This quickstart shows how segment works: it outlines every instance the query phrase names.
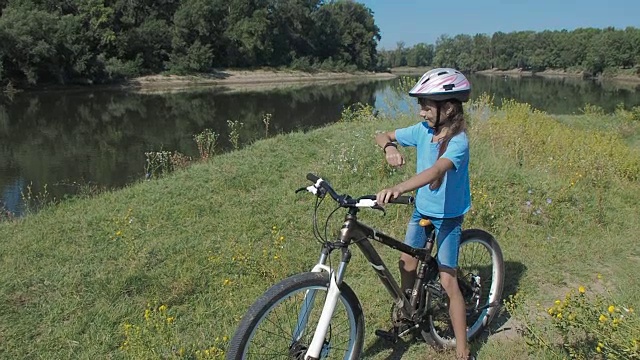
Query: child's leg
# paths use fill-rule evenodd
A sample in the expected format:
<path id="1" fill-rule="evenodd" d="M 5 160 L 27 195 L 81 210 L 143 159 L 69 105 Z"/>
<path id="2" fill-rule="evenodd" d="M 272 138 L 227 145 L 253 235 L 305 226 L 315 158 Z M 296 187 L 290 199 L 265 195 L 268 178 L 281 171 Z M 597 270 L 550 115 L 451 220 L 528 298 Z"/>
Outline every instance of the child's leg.
<path id="1" fill-rule="evenodd" d="M 440 275 L 441 283 L 449 298 L 449 313 L 456 340 L 456 351 L 458 359 L 467 359 L 469 352 L 466 333 L 467 333 L 466 314 L 464 300 L 458 286 L 456 271 L 452 269 L 440 268 Z"/>
<path id="2" fill-rule="evenodd" d="M 422 218 L 419 212 L 415 211 L 414 212 L 407 226 L 407 229 L 405 237 L 405 244 L 417 248 L 425 248 L 427 238 L 424 227 L 419 225 L 419 223 Z M 412 289 L 416 278 L 416 271 L 418 260 L 407 254 L 402 253 L 399 262 L 399 267 L 401 278 L 401 287 L 403 291 Z"/>
<path id="3" fill-rule="evenodd" d="M 467 331 L 465 303 L 459 288 L 457 278 L 458 257 L 459 247 L 461 236 L 463 216 L 456 218 L 431 220 L 436 227 L 437 231 L 436 241 L 438 246 L 437 260 L 440 268 L 440 275 L 441 283 L 449 298 L 449 312 L 456 340 L 456 351 L 458 359 L 467 359 L 469 352 L 466 333 Z"/>

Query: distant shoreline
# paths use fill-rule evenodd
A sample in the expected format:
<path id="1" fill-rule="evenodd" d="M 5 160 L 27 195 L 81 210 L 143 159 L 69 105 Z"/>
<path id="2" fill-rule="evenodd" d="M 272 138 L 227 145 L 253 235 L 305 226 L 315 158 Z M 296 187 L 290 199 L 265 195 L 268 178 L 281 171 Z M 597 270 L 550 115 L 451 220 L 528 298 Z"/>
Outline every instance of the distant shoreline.
<path id="1" fill-rule="evenodd" d="M 502 70 L 495 68 L 494 69 L 480 70 L 472 73 L 481 75 L 492 76 L 525 77 L 537 76 L 544 77 L 565 77 L 589 79 L 593 79 L 601 81 L 631 82 L 635 83 L 640 81 L 640 76 L 625 74 L 620 74 L 612 76 L 605 76 L 599 75 L 594 77 L 584 71 L 570 71 L 559 69 L 549 69 L 539 72 L 535 72 L 530 70 L 516 69 Z M 397 67 L 390 70 L 392 74 L 401 75 L 420 75 L 434 68 L 432 67 Z"/>
<path id="2" fill-rule="evenodd" d="M 491 69 L 481 70 L 474 73 L 493 76 L 504 76 L 525 77 L 530 76 L 553 77 L 567 77 L 588 79 L 621 81 L 622 82 L 626 81 L 633 82 L 640 82 L 640 76 L 629 75 L 625 74 L 620 74 L 612 76 L 605 76 L 599 75 L 595 77 L 584 71 L 572 71 L 549 69 L 539 72 L 535 72 L 530 70 L 514 69 L 507 70 Z"/>
<path id="3" fill-rule="evenodd" d="M 310 84 L 320 82 L 338 82 L 356 80 L 389 80 L 398 76 L 387 72 L 372 72 L 362 71 L 350 73 L 344 72 L 330 72 L 326 71 L 308 72 L 293 70 L 260 69 L 254 70 L 232 69 L 221 69 L 208 73 L 189 75 L 167 75 L 159 74 L 143 76 L 122 81 L 117 83 L 94 84 L 45 85 L 24 89 L 15 89 L 19 91 L 76 91 L 99 90 L 103 89 L 110 90 L 129 90 L 147 93 L 152 93 L 168 91 L 178 91 L 190 88 L 201 87 L 219 87 L 246 90 L 283 87 L 298 84 Z"/>
<path id="4" fill-rule="evenodd" d="M 362 72 L 349 73 L 329 72 L 308 72 L 289 70 L 261 70 L 220 70 L 213 73 L 206 74 L 182 76 L 174 75 L 153 75 L 136 78 L 126 82 L 123 87 L 138 90 L 144 92 L 162 91 L 164 89 L 178 89 L 196 86 L 223 86 L 248 90 L 269 87 L 279 87 L 297 83 L 331 82 L 364 79 L 376 79 L 385 80 L 397 77 L 390 73 Z"/>
<path id="5" fill-rule="evenodd" d="M 371 72 L 363 71 L 350 73 L 342 72 L 307 72 L 296 70 L 259 69 L 255 70 L 231 69 L 221 69 L 210 73 L 191 75 L 166 75 L 158 74 L 139 77 L 112 84 L 82 85 L 78 84 L 41 86 L 24 90 L 28 91 L 82 90 L 95 89 L 129 90 L 147 93 L 155 93 L 169 91 L 178 91 L 198 87 L 223 87 L 227 89 L 247 90 L 275 88 L 291 86 L 297 84 L 311 84 L 321 82 L 337 82 L 357 80 L 388 80 L 405 75 L 419 76 L 433 67 L 398 67 L 391 69 L 387 72 Z M 609 77 L 603 76 L 592 77 L 582 71 L 548 70 L 540 72 L 518 69 L 503 70 L 495 69 L 488 69 L 473 72 L 480 75 L 493 76 L 524 77 L 536 76 L 547 77 L 565 77 L 591 79 L 602 81 L 626 82 L 634 84 L 640 82 L 640 76 L 622 74 Z"/>

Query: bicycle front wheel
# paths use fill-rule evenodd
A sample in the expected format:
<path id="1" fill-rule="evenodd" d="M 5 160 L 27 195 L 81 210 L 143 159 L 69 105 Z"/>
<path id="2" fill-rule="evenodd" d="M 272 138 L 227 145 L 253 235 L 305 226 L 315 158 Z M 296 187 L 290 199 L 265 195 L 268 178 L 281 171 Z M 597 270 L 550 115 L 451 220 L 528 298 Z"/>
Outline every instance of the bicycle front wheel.
<path id="1" fill-rule="evenodd" d="M 467 326 L 467 339 L 471 340 L 479 335 L 490 322 L 499 310 L 504 280 L 504 270 L 503 255 L 498 243 L 491 234 L 479 229 L 469 229 L 462 232 L 461 242 L 459 252 L 459 266 L 457 274 L 458 282 L 465 302 Z M 437 310 L 429 318 L 429 326 L 432 339 L 439 345 L 445 347 L 455 347 L 455 338 L 449 316 L 447 295 L 443 294 L 442 299 L 434 299 L 434 301 L 440 301 L 442 306 L 436 306 Z"/>
<path id="2" fill-rule="evenodd" d="M 241 321 L 228 347 L 226 356 L 226 360 L 257 359 L 290 359 L 303 360 L 318 323 L 329 287 L 330 277 L 327 272 L 315 272 L 294 275 L 273 286 L 252 305 Z M 360 304 L 354 292 L 347 284 L 343 283 L 340 288 L 341 292 L 321 350 L 320 359 L 333 359 L 354 360 L 359 358 L 363 342 L 364 328 L 364 320 Z"/>

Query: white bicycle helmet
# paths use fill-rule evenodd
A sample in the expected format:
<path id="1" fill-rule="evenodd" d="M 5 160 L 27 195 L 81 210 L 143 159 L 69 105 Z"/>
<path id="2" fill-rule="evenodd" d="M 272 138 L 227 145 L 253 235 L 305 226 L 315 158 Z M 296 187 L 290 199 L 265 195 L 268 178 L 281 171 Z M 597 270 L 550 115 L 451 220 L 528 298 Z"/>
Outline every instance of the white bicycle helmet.
<path id="1" fill-rule="evenodd" d="M 470 82 L 460 71 L 450 68 L 436 68 L 425 73 L 409 92 L 409 96 L 424 98 L 435 101 L 439 101 L 455 99 L 465 103 L 469 98 L 471 87 Z"/>

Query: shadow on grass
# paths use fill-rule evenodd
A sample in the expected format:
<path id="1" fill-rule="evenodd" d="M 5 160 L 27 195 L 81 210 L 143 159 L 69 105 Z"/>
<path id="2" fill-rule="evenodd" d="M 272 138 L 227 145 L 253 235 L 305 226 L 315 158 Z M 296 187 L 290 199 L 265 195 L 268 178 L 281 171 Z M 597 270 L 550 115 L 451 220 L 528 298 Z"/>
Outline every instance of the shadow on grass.
<path id="1" fill-rule="evenodd" d="M 376 341 L 367 348 L 364 351 L 361 358 L 366 359 L 374 356 L 382 352 L 386 352 L 387 350 L 391 349 L 391 353 L 387 355 L 384 359 L 387 360 L 397 360 L 402 359 L 404 353 L 408 350 L 410 346 L 414 345 L 419 346 L 419 345 L 426 346 L 424 342 L 414 339 L 407 341 L 400 339 L 395 343 L 385 340 L 381 338 L 377 338 Z"/>
<path id="2" fill-rule="evenodd" d="M 424 341 L 419 340 L 417 338 L 406 342 L 401 339 L 396 343 L 390 342 L 378 337 L 373 344 L 364 349 L 363 358 L 368 358 L 391 349 L 391 353 L 383 359 L 394 360 L 401 359 L 404 353 L 413 345 L 425 346 Z M 509 326 L 505 326 L 511 316 L 503 307 L 488 326 L 471 342 L 472 352 L 477 353 L 479 349 L 487 340 L 490 336 L 504 332 L 509 332 L 517 330 Z M 519 287 L 520 281 L 526 271 L 526 266 L 522 263 L 510 261 L 504 262 L 505 272 L 503 288 L 502 301 L 515 294 Z"/>
<path id="3" fill-rule="evenodd" d="M 527 269 L 525 265 L 519 262 L 507 261 L 505 263 L 505 272 L 502 297 L 502 302 L 516 293 L 519 288 L 520 280 L 526 271 Z M 503 306 L 489 325 L 473 342 L 484 343 L 491 336 L 502 333 L 512 333 L 517 331 L 517 329 L 507 324 L 510 318 L 509 313 Z"/>

